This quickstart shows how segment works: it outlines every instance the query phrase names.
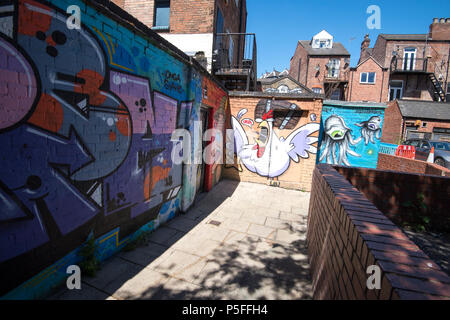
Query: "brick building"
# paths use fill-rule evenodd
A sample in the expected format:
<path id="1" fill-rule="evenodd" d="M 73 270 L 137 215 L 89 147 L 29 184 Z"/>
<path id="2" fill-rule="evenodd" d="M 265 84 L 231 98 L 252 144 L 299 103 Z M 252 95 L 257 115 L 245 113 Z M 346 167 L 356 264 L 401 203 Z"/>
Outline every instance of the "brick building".
<path id="1" fill-rule="evenodd" d="M 405 140 L 413 138 L 420 138 L 436 140 L 450 141 L 450 103 L 413 100 L 393 100 L 389 105 L 385 112 L 381 141 L 387 143 L 400 144 Z"/>
<path id="2" fill-rule="evenodd" d="M 289 73 L 291 77 L 312 90 L 316 93 L 324 94 L 326 98 L 336 100 L 344 100 L 347 94 L 346 93 L 348 87 L 350 66 L 350 54 L 341 43 L 335 42 L 333 36 L 324 30 L 312 37 L 312 40 L 299 40 L 294 55 L 291 59 Z"/>
<path id="3" fill-rule="evenodd" d="M 360 100 L 382 102 L 390 101 L 396 99 L 406 99 L 436 101 L 447 101 L 450 93 L 449 86 L 450 27 L 450 19 L 435 19 L 429 28 L 429 34 L 380 34 L 373 48 L 369 48 L 370 40 L 367 35 L 361 45 L 361 54 L 358 66 L 351 69 L 349 94 L 347 100 Z"/>
<path id="4" fill-rule="evenodd" d="M 246 0 L 112 0 L 118 5 L 190 56 L 194 57 L 221 80 L 227 88 L 232 90 L 239 86 L 244 86 L 248 91 L 256 86 L 256 42 L 254 34 L 246 34 L 246 25 L 247 15 Z"/>
<path id="5" fill-rule="evenodd" d="M 383 102 L 387 99 L 383 99 L 387 94 L 388 86 L 386 85 L 389 80 L 389 69 L 384 67 L 383 65 L 372 56 L 369 53 L 368 55 L 370 40 L 367 34 L 361 45 L 361 55 L 357 66 L 350 68 L 349 83 L 349 88 L 347 92 L 346 100 L 351 101 L 360 101 Z"/>

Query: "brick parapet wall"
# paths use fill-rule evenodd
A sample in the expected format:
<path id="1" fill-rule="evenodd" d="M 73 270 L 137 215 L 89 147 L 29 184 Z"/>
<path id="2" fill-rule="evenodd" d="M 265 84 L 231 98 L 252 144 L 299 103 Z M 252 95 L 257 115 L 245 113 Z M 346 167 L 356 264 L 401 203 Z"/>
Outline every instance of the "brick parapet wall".
<path id="1" fill-rule="evenodd" d="M 426 227 L 448 233 L 450 229 L 450 212 L 448 209 L 448 200 L 450 197 L 450 178 L 440 176 L 424 174 L 416 174 L 394 171 L 387 171 L 357 168 L 336 167 L 336 170 L 361 192 L 380 210 L 388 217 L 398 224 L 408 224 L 413 225 L 417 222 L 416 215 L 411 215 L 408 203 L 423 204 L 421 214 L 430 219 Z M 423 199 L 419 200 L 422 195 Z"/>
<path id="2" fill-rule="evenodd" d="M 419 160 L 414 160 L 401 157 L 384 154 L 380 153 L 378 157 L 377 169 L 382 170 L 389 170 L 406 172 L 411 173 L 426 174 L 450 177 L 450 170 L 438 165 Z"/>
<path id="3" fill-rule="evenodd" d="M 378 299 L 382 300 L 397 299 L 450 299 L 450 278 L 397 227 L 376 208 L 373 204 L 330 165 L 318 164 L 314 171 L 308 220 L 307 243 L 313 281 L 314 299 Z M 382 272 L 381 289 L 369 290 L 365 284 L 369 276 L 366 272 L 369 265 L 378 265 Z"/>

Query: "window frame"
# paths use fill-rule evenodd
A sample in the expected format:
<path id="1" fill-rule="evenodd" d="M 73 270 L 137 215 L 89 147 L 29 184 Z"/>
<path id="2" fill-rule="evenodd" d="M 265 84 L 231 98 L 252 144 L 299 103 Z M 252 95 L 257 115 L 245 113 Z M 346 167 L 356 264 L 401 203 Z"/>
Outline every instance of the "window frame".
<path id="1" fill-rule="evenodd" d="M 154 3 L 153 25 L 152 29 L 154 29 L 164 31 L 168 31 L 170 28 L 170 17 L 171 5 L 171 1 L 169 0 L 155 0 Z M 162 5 L 163 4 L 168 4 L 169 13 L 167 25 L 157 25 L 157 9 L 161 7 L 158 7 L 158 4 Z"/>
<path id="2" fill-rule="evenodd" d="M 371 85 L 376 84 L 376 74 L 377 76 L 376 72 L 361 72 L 360 75 L 360 84 L 369 84 Z M 371 73 L 374 74 L 374 78 L 373 82 L 369 82 L 369 76 Z M 366 81 L 363 82 L 362 80 L 363 74 L 366 74 Z"/>

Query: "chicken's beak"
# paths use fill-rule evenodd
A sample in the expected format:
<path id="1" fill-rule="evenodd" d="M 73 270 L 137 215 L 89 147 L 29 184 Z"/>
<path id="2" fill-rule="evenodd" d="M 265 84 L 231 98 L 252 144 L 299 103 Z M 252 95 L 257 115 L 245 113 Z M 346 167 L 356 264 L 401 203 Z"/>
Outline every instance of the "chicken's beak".
<path id="1" fill-rule="evenodd" d="M 259 123 L 258 127 L 260 130 L 258 139 L 256 139 L 257 144 L 260 146 L 265 146 L 268 142 L 270 133 L 270 129 L 269 124 L 267 121 L 263 121 Z"/>

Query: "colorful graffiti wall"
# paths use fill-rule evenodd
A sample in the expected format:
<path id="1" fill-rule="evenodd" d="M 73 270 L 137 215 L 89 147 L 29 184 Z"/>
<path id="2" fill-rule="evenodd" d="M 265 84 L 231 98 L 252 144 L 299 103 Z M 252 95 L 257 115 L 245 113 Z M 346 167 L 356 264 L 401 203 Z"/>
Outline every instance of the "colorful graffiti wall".
<path id="1" fill-rule="evenodd" d="M 223 130 L 225 114 L 228 103 L 226 93 L 202 71 L 189 64 L 158 44 L 154 34 L 139 32 L 124 20 L 112 20 L 105 7 L 94 7 L 96 2 L 70 1 L 55 1 L 15 0 L 0 3 L 0 191 L 0 294 L 8 298 L 39 298 L 66 276 L 64 267 L 77 261 L 77 249 L 90 237 L 97 239 L 99 260 L 103 260 L 119 250 L 139 232 L 151 230 L 174 216 L 177 211 L 187 210 L 195 199 L 198 165 L 172 164 L 171 153 L 174 147 L 170 134 L 177 128 L 187 128 L 192 134 L 193 153 L 202 147 L 201 134 L 193 129 L 202 105 L 210 110 L 209 126 Z M 213 164 L 206 167 L 206 190 L 210 190 L 220 177 L 220 166 Z M 69 25 L 67 9 L 71 4 L 79 7 L 81 17 L 79 28 Z"/>
<path id="2" fill-rule="evenodd" d="M 381 132 L 383 124 L 385 105 L 375 105 L 352 103 L 332 103 L 324 102 L 322 110 L 322 116 L 319 140 L 320 144 L 317 159 L 319 163 L 325 163 L 353 167 L 376 168 L 378 159 L 378 153 L 380 145 Z"/>
<path id="3" fill-rule="evenodd" d="M 321 100 L 305 99 L 291 100 L 281 99 L 245 97 L 230 97 L 231 113 L 231 127 L 234 133 L 235 154 L 229 156 L 234 157 L 234 165 L 225 164 L 226 177 L 239 180 L 269 184 L 273 186 L 309 190 L 311 183 L 312 172 L 314 168 L 320 122 Z"/>

